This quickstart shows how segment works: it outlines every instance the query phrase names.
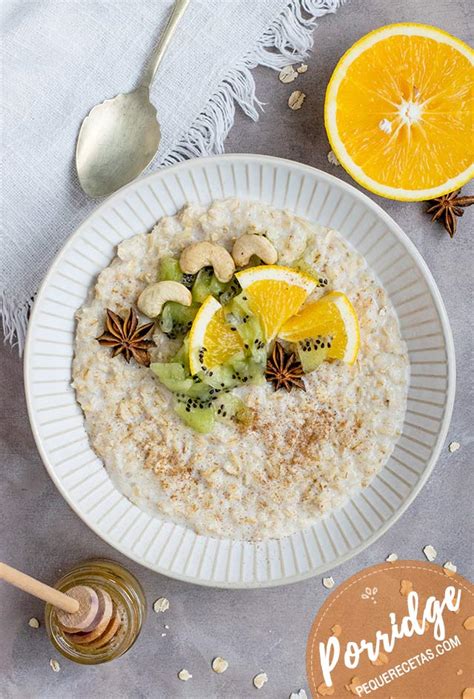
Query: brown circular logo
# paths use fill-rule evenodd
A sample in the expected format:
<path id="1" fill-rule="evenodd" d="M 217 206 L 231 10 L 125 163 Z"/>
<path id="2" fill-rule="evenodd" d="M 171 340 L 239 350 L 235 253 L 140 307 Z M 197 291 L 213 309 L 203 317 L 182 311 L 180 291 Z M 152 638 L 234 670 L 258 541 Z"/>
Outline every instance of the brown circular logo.
<path id="1" fill-rule="evenodd" d="M 474 699 L 474 586 L 452 570 L 434 564 L 412 561 L 399 561 L 374 566 L 363 570 L 336 588 L 319 611 L 312 626 L 308 640 L 306 657 L 309 686 L 314 697 L 331 696 L 335 698 L 368 697 L 375 699 Z"/>

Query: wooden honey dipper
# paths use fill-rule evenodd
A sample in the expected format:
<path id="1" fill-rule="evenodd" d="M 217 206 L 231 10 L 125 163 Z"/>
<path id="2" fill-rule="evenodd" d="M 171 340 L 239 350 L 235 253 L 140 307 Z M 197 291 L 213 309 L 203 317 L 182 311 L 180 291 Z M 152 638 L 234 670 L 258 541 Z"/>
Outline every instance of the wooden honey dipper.
<path id="1" fill-rule="evenodd" d="M 77 585 L 69 589 L 66 594 L 35 579 L 4 563 L 0 562 L 0 578 L 20 589 L 50 604 L 56 608 L 56 614 L 58 623 L 68 639 L 73 643 L 83 645 L 89 649 L 100 648 L 105 645 L 115 636 L 121 624 L 121 617 L 108 592 L 100 588 L 95 589 L 86 585 Z"/>

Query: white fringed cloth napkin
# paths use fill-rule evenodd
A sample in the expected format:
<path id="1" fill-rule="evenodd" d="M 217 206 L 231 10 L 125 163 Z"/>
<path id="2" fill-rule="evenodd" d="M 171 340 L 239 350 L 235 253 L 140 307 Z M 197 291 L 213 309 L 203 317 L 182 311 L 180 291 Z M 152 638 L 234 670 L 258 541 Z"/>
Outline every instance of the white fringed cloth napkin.
<path id="1" fill-rule="evenodd" d="M 78 184 L 74 163 L 75 144 L 81 121 L 95 104 L 135 87 L 171 10 L 171 0 L 3 0 L 1 12 L 3 92 L 2 139 L 3 143 L 2 224 L 0 247 L 0 306 L 5 340 L 23 347 L 29 311 L 34 295 L 52 260 L 62 243 L 97 204 L 83 193 Z M 151 100 L 157 107 L 162 133 L 161 147 L 150 169 L 172 164 L 186 158 L 223 152 L 223 143 L 233 123 L 236 102 L 250 118 L 257 120 L 259 106 L 251 71 L 258 63 L 277 70 L 303 59 L 312 46 L 317 18 L 338 8 L 344 0 L 191 0 L 151 89 Z"/>

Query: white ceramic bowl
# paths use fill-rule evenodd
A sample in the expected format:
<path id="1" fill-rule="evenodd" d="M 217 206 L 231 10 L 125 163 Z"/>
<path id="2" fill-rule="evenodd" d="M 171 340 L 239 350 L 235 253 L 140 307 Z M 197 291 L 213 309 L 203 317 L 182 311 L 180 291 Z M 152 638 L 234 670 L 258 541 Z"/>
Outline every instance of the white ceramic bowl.
<path id="1" fill-rule="evenodd" d="M 100 537 L 129 557 L 154 570 L 179 579 L 210 586 L 251 588 L 294 582 L 328 570 L 364 549 L 386 531 L 410 504 L 430 474 L 445 439 L 451 414 L 455 387 L 455 363 L 452 337 L 443 302 L 426 264 L 402 230 L 381 208 L 353 187 L 324 172 L 290 161 L 257 155 L 228 155 L 189 161 L 155 173 L 124 188 L 100 205 L 70 238 L 56 258 L 39 291 L 29 325 L 25 356 L 25 384 L 30 419 L 36 442 L 48 472 L 66 501 Z M 197 536 L 191 529 L 154 518 L 140 510 L 116 490 L 102 463 L 89 446 L 83 416 L 70 385 L 76 309 L 81 306 L 99 271 L 110 262 L 121 239 L 150 230 L 160 216 L 174 214 L 186 201 L 208 205 L 212 200 L 231 196 L 264 201 L 340 231 L 362 253 L 383 282 L 398 313 L 404 338 L 408 344 L 411 367 L 408 407 L 402 435 L 388 463 L 365 490 L 352 497 L 347 504 L 310 527 L 283 539 L 253 543 Z"/>

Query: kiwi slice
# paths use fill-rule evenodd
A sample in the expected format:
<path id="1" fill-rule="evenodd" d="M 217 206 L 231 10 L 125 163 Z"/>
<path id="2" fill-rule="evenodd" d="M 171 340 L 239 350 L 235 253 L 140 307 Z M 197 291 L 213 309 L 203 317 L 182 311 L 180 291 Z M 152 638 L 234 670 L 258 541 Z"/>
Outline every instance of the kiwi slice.
<path id="1" fill-rule="evenodd" d="M 240 284 L 234 275 L 231 280 L 226 284 L 226 288 L 221 292 L 218 299 L 222 306 L 227 305 L 231 300 L 242 292 Z"/>
<path id="2" fill-rule="evenodd" d="M 183 273 L 180 267 L 178 259 L 170 256 L 166 256 L 160 259 L 158 281 L 176 281 L 183 284 L 188 288 L 192 287 L 194 283 L 196 275 L 188 274 Z"/>
<path id="3" fill-rule="evenodd" d="M 180 364 L 172 362 L 170 363 L 151 363 L 150 368 L 164 386 L 174 393 L 188 392 L 192 387 L 194 382 L 192 378 L 186 374 L 184 367 Z"/>
<path id="4" fill-rule="evenodd" d="M 190 329 L 194 318 L 199 308 L 199 304 L 193 304 L 188 307 L 172 301 L 168 301 L 164 306 L 158 322 L 160 329 L 171 339 L 175 339 L 186 334 Z"/>
<path id="5" fill-rule="evenodd" d="M 194 401 L 179 402 L 176 407 L 175 410 L 184 423 L 196 431 L 203 433 L 208 433 L 213 429 L 216 419 L 226 422 L 229 421 L 234 421 L 245 424 L 250 423 L 251 412 L 240 398 L 227 394 L 218 398 L 216 402 L 209 406 L 198 404 Z"/>
<path id="6" fill-rule="evenodd" d="M 298 270 L 314 278 L 317 282 L 316 287 L 324 287 L 328 286 L 329 281 L 325 276 L 318 273 L 311 264 L 307 263 L 302 257 L 293 263 L 292 266 Z"/>
<path id="7" fill-rule="evenodd" d="M 246 353 L 251 355 L 258 362 L 263 362 L 266 358 L 266 345 L 263 327 L 258 317 L 254 315 L 250 309 L 244 292 L 233 298 L 225 309 L 226 318 L 229 323 L 231 328 L 238 332 L 243 342 Z"/>
<path id="8" fill-rule="evenodd" d="M 225 390 L 229 390 L 240 384 L 239 383 L 238 379 L 231 365 L 222 365 L 209 370 L 199 372 L 197 376 L 199 380 L 211 387 L 217 389 L 221 392 Z"/>
<path id="9" fill-rule="evenodd" d="M 189 360 L 189 342 L 187 337 L 185 337 L 182 344 L 180 348 L 176 353 L 168 362 L 173 363 L 181 364 L 185 371 L 186 375 L 190 375 Z"/>
<path id="10" fill-rule="evenodd" d="M 203 371 L 199 376 L 192 377 L 184 365 L 178 362 L 173 361 L 165 363 L 153 363 L 150 367 L 155 375 L 166 388 L 175 394 L 177 401 L 184 403 L 192 407 L 210 407 L 220 394 L 231 389 L 239 383 L 231 379 L 232 373 L 230 368 L 220 367 L 208 377 Z"/>
<path id="11" fill-rule="evenodd" d="M 198 272 L 198 273 L 192 287 L 192 294 L 194 303 L 202 304 L 207 297 L 211 294 L 217 298 L 218 298 L 225 289 L 227 284 L 219 281 L 213 271 L 212 267 L 205 267 Z"/>
<path id="12" fill-rule="evenodd" d="M 187 377 L 184 367 L 180 364 L 176 362 L 165 363 L 157 362 L 151 364 L 150 367 L 153 372 L 159 379 L 164 381 L 167 380 L 177 381 L 186 379 Z"/>
<path id="13" fill-rule="evenodd" d="M 258 385 L 265 382 L 264 373 L 266 362 L 266 353 L 263 360 L 258 359 L 258 360 L 251 356 L 243 358 L 233 358 L 231 361 L 232 372 L 239 384 L 251 384 Z"/>
<path id="14" fill-rule="evenodd" d="M 215 410 L 211 407 L 193 407 L 185 403 L 178 403 L 175 408 L 175 411 L 185 424 L 192 428 L 194 430 L 201 433 L 209 433 L 213 428 L 215 421 Z"/>
<path id="15" fill-rule="evenodd" d="M 251 411 L 239 397 L 229 394 L 221 395 L 214 404 L 215 415 L 218 420 L 228 421 L 232 420 L 241 423 L 248 423 L 250 421 Z"/>
<path id="16" fill-rule="evenodd" d="M 331 338 L 327 337 L 319 336 L 315 338 L 307 338 L 298 342 L 297 345 L 297 353 L 303 369 L 305 373 L 309 373 L 318 368 L 327 357 L 331 344 Z"/>

